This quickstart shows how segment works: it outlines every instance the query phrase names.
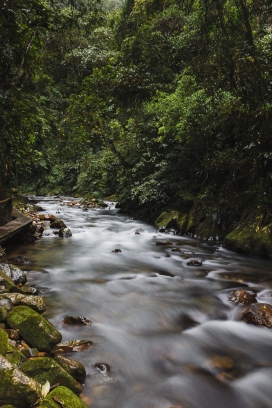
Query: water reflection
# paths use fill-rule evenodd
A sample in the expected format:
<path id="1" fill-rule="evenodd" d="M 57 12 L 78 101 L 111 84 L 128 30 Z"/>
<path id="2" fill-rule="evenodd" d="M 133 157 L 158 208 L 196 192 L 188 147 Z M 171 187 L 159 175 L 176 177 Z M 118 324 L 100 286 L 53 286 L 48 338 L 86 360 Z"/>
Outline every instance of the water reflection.
<path id="1" fill-rule="evenodd" d="M 63 340 L 78 339 L 92 340 L 92 346 L 83 352 L 72 353 L 71 357 L 81 361 L 87 369 L 87 378 L 82 397 L 93 408 L 218 408 L 271 407 L 272 393 L 271 381 L 272 365 L 272 330 L 250 326 L 241 321 L 241 314 L 245 308 L 228 301 L 232 290 L 248 287 L 256 292 L 258 302 L 272 303 L 272 283 L 271 262 L 235 254 L 217 245 L 179 236 L 157 233 L 153 227 L 120 214 L 114 209 L 84 211 L 78 207 L 60 206 L 59 198 L 34 198 L 49 213 L 54 214 L 63 219 L 74 235 L 66 240 L 49 233 L 33 245 L 9 248 L 8 256 L 23 255 L 29 257 L 33 263 L 24 266 L 30 283 L 40 287 L 48 307 L 45 316 L 62 332 Z M 85 327 L 63 325 L 62 320 L 67 315 L 83 316 L 92 321 L 92 325 Z M 201 266 L 187 266 L 190 259 L 199 259 L 203 262 Z M 170 243 L 164 246 L 155 244 L 166 239 Z M 107 364 L 109 369 L 103 372 L 98 367 Z M 122 252 L 111 252 L 117 248 Z"/>

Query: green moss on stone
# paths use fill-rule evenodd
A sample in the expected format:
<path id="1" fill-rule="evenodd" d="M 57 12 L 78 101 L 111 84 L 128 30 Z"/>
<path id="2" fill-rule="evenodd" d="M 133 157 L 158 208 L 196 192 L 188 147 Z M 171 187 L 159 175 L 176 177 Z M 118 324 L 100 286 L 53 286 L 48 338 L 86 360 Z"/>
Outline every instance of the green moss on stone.
<path id="1" fill-rule="evenodd" d="M 254 219 L 254 222 L 249 223 L 249 222 L 240 223 L 233 231 L 226 236 L 225 241 L 226 246 L 231 249 L 236 251 L 259 256 L 272 257 L 272 224 L 262 226 L 262 218 L 263 217 L 259 216 Z"/>
<path id="2" fill-rule="evenodd" d="M 162 212 L 160 215 L 157 219 L 156 218 L 155 225 L 158 227 L 173 228 L 177 229 L 178 228 L 179 220 L 181 216 L 181 214 L 180 212 L 175 210 L 170 210 L 172 211 Z"/>
<path id="3" fill-rule="evenodd" d="M 0 307 L 0 322 L 6 322 L 8 314 L 8 311 L 4 308 L 6 307 Z"/>
<path id="4" fill-rule="evenodd" d="M 7 321 L 8 325 L 12 328 L 21 330 L 19 331 L 24 340 L 32 347 L 36 348 L 41 351 L 51 351 L 54 345 L 60 342 L 62 337 L 60 332 L 47 320 L 35 311 L 27 306 L 15 306 L 9 314 Z"/>
<path id="5" fill-rule="evenodd" d="M 2 356 L 0 354 L 0 405 L 10 404 L 15 406 L 19 408 L 28 408 L 34 404 L 38 401 L 41 395 L 41 385 L 34 380 L 28 377 L 23 373 L 15 366 L 13 365 Z"/>
<path id="6" fill-rule="evenodd" d="M 39 407 L 50 408 L 60 408 L 60 406 L 66 407 L 69 408 L 88 408 L 88 406 L 82 401 L 71 391 L 67 388 L 62 386 L 58 386 L 60 387 L 57 387 L 47 395 L 45 399 L 40 402 Z M 56 401 L 61 401 L 59 402 Z"/>
<path id="7" fill-rule="evenodd" d="M 15 287 L 15 285 L 13 281 L 8 277 L 2 269 L 0 269 L 0 280 L 7 290 L 9 290 L 14 287 Z"/>
<path id="8" fill-rule="evenodd" d="M 83 390 L 80 384 L 66 371 L 53 359 L 49 357 L 44 357 L 37 359 L 33 360 L 29 360 L 21 365 L 21 370 L 28 376 L 35 379 L 37 381 L 42 384 L 49 380 L 50 385 L 53 386 L 59 384 L 64 386 L 68 388 L 74 392 L 74 393 L 78 394 Z"/>
<path id="9" fill-rule="evenodd" d="M 4 330 L 0 329 L 0 354 L 4 356 L 8 349 L 8 335 Z"/>

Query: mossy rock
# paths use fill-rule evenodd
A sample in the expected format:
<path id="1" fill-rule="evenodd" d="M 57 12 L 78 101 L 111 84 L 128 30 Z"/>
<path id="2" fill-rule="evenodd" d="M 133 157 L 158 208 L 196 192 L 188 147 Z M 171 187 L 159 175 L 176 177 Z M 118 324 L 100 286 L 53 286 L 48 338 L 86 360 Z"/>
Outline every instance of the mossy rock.
<path id="1" fill-rule="evenodd" d="M 8 314 L 8 311 L 4 308 L 6 307 L 1 306 L 3 307 L 0 307 L 0 322 L 6 322 Z"/>
<path id="2" fill-rule="evenodd" d="M 33 379 L 28 377 L 23 373 L 15 366 L 10 363 L 7 359 L 0 355 L 0 405 L 10 404 L 14 405 L 18 408 L 28 408 L 34 404 L 40 399 L 41 395 L 41 385 Z"/>
<path id="3" fill-rule="evenodd" d="M 8 344 L 8 349 L 4 356 L 11 364 L 15 365 L 19 365 L 27 360 L 27 358 L 15 347 L 10 344 Z"/>
<path id="4" fill-rule="evenodd" d="M 241 223 L 230 233 L 226 236 L 225 240 L 225 244 L 228 248 L 238 252 L 265 257 L 272 257 L 272 224 L 261 227 L 258 218 L 256 218 L 254 223 L 250 224 Z"/>
<path id="5" fill-rule="evenodd" d="M 198 225 L 195 231 L 196 235 L 200 237 L 201 239 L 206 240 L 222 240 L 224 237 L 218 226 L 217 217 L 210 214 Z"/>
<path id="6" fill-rule="evenodd" d="M 31 347 L 36 348 L 40 351 L 51 351 L 52 348 L 61 341 L 62 337 L 61 333 L 47 320 L 31 308 L 27 306 L 15 306 L 9 314 L 7 322 L 10 327 L 15 329 L 19 329 L 22 337 Z"/>
<path id="7" fill-rule="evenodd" d="M 4 330 L 0 329 L 0 354 L 4 356 L 8 349 L 8 335 Z"/>
<path id="8" fill-rule="evenodd" d="M 64 386 L 68 388 L 75 393 L 78 394 L 82 391 L 82 386 L 66 371 L 53 359 L 49 357 L 43 357 L 32 360 L 29 360 L 21 365 L 21 370 L 28 376 L 35 379 L 38 382 L 42 384 L 49 380 L 50 386 L 55 386 L 58 384 Z"/>
<path id="9" fill-rule="evenodd" d="M 47 395 L 45 399 L 44 399 L 40 402 L 39 407 L 48 408 L 60 408 L 60 406 L 67 408 L 88 408 L 88 406 L 78 397 L 71 391 L 67 388 L 62 386 L 58 386 L 60 387 L 57 387 Z"/>
<path id="10" fill-rule="evenodd" d="M 85 382 L 86 375 L 86 371 L 84 365 L 77 361 L 66 357 L 64 356 L 59 355 L 54 358 L 55 361 L 66 371 L 75 379 L 81 383 Z"/>
<path id="11" fill-rule="evenodd" d="M 171 210 L 171 211 L 162 212 L 158 218 L 156 219 L 155 224 L 158 227 L 162 227 L 169 228 L 178 229 L 179 221 L 180 217 L 181 219 L 181 214 L 180 212 L 175 210 Z"/>

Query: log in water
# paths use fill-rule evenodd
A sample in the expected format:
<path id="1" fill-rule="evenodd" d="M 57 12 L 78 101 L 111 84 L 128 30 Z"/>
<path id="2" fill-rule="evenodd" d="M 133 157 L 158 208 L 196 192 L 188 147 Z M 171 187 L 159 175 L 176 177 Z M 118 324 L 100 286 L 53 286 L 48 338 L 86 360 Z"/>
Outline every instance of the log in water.
<path id="1" fill-rule="evenodd" d="M 32 245 L 24 245 L 8 249 L 8 257 L 19 255 L 29 257 L 33 263 L 21 267 L 27 272 L 28 282 L 39 287 L 49 308 L 44 315 L 63 334 L 63 340 L 73 340 L 78 339 L 92 341 L 92 345 L 86 349 L 66 355 L 83 363 L 88 373 L 82 397 L 91 408 L 271 408 L 272 394 L 271 378 L 272 374 L 272 329 L 250 325 L 242 321 L 242 315 L 248 306 L 229 300 L 233 291 L 242 289 L 256 294 L 256 302 L 272 304 L 272 274 L 271 261 L 238 255 L 210 242 L 203 242 L 186 237 L 158 233 L 152 226 L 120 214 L 112 205 L 110 209 L 96 209 L 85 211 L 79 207 L 60 206 L 59 198 L 38 198 L 37 202 L 49 213 L 56 215 L 64 221 L 73 233 L 71 238 L 60 238 L 47 228 L 43 237 Z M 82 316 L 92 324 L 63 324 L 65 316 Z"/>

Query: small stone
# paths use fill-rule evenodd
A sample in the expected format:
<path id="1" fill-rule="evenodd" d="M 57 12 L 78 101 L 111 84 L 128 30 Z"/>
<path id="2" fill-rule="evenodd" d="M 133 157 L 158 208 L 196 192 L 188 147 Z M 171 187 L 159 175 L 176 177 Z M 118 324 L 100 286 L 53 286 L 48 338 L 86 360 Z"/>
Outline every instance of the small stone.
<path id="1" fill-rule="evenodd" d="M 172 252 L 181 252 L 180 248 L 174 247 L 176 248 L 172 248 L 171 251 Z"/>
<path id="2" fill-rule="evenodd" d="M 58 229 L 65 228 L 67 227 L 63 221 L 57 218 L 56 217 L 55 221 L 54 221 L 50 224 L 50 228 L 54 228 Z"/>
<path id="3" fill-rule="evenodd" d="M 236 290 L 231 293 L 229 300 L 233 302 L 238 303 L 245 304 L 256 303 L 256 295 L 254 292 L 243 290 Z"/>
<path id="4" fill-rule="evenodd" d="M 121 249 L 118 248 L 111 251 L 113 253 L 117 253 L 122 252 Z"/>
<path id="5" fill-rule="evenodd" d="M 200 266 L 202 265 L 202 261 L 198 259 L 194 259 L 187 262 L 188 267 L 189 266 Z"/>
<path id="6" fill-rule="evenodd" d="M 78 316 L 67 316 L 63 319 L 63 323 L 65 324 L 74 325 L 91 325 L 91 321 L 85 318 L 86 317 Z"/>
<path id="7" fill-rule="evenodd" d="M 168 241 L 160 241 L 156 242 L 156 245 L 161 246 L 166 246 L 173 245 L 172 242 Z"/>
<path id="8" fill-rule="evenodd" d="M 247 323 L 259 326 L 263 326 L 271 328 L 272 326 L 272 306 L 269 304 L 261 303 L 257 303 L 259 304 L 254 304 L 250 306 L 246 309 L 242 315 L 242 320 Z"/>

